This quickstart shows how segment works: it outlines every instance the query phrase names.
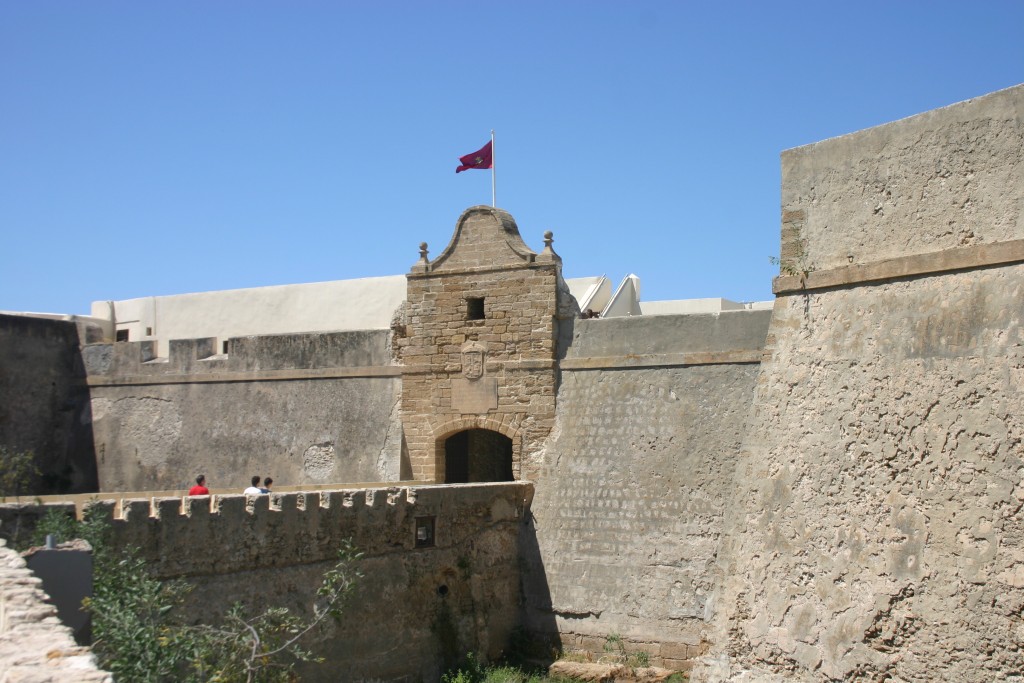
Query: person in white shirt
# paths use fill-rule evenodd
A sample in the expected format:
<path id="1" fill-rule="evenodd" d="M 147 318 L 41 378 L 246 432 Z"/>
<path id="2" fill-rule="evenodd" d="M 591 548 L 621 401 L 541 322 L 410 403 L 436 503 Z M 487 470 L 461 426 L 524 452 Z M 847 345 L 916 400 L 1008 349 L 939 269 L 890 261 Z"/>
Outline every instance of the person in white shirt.
<path id="1" fill-rule="evenodd" d="M 260 482 L 260 475 L 254 475 L 251 480 L 251 485 L 242 492 L 246 495 L 257 495 L 263 493 L 259 486 Z"/>

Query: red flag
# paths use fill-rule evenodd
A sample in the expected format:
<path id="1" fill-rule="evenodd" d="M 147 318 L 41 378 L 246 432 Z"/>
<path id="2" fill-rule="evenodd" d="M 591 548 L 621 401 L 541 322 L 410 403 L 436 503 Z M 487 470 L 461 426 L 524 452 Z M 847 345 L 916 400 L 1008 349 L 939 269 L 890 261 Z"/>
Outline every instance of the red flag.
<path id="1" fill-rule="evenodd" d="M 486 145 L 476 152 L 460 157 L 461 165 L 456 169 L 456 173 L 471 169 L 491 169 L 493 164 L 492 142 L 488 142 Z"/>

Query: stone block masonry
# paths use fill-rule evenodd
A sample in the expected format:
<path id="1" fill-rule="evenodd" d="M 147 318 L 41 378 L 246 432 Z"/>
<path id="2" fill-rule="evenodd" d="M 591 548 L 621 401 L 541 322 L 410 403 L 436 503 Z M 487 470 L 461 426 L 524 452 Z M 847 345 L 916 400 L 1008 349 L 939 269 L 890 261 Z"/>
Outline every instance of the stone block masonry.
<path id="1" fill-rule="evenodd" d="M 512 441 L 512 471 L 515 478 L 530 478 L 536 473 L 529 465 L 550 431 L 555 416 L 556 352 L 560 298 L 568 295 L 561 281 L 560 260 L 552 250 L 550 234 L 543 252 L 536 254 L 523 243 L 512 216 L 501 210 L 482 206 L 466 210 L 458 221 L 452 240 L 441 255 L 429 262 L 424 244 L 421 261 L 409 272 L 405 333 L 396 343 L 403 366 L 402 419 L 414 479 L 444 481 L 446 463 L 445 438 L 466 429 L 484 429 L 500 433 Z"/>
<path id="2" fill-rule="evenodd" d="M 114 683 L 111 675 L 97 668 L 89 648 L 76 645 L 70 629 L 59 622 L 56 609 L 48 602 L 39 579 L 29 570 L 20 555 L 0 539 L 0 683 Z"/>
<path id="3" fill-rule="evenodd" d="M 373 579 L 330 641 L 333 679 L 433 677 L 455 648 L 495 653 L 521 615 L 532 634 L 599 654 L 610 634 L 672 667 L 698 658 L 692 680 L 997 680 L 1024 672 L 1024 529 L 1019 521 L 1024 501 L 1024 127 L 1024 85 L 784 154 L 780 257 L 774 310 L 699 315 L 580 320 L 547 232 L 540 253 L 530 250 L 509 213 L 486 205 L 465 210 L 447 247 L 431 261 L 426 244 L 407 276 L 407 300 L 388 331 L 232 339 L 225 354 L 211 339 L 174 342 L 164 359 L 147 343 L 85 346 L 92 411 L 78 422 L 94 431 L 101 486 L 142 490 L 185 486 L 201 470 L 215 488 L 263 472 L 286 484 L 414 476 L 417 486 L 348 493 L 187 502 L 129 502 L 115 526 L 142 548 L 161 575 L 194 577 L 197 605 L 303 603 L 329 561 L 331 545 L 348 532 L 367 546 Z M 537 485 L 537 501 L 527 513 L 528 487 L 427 487 L 450 476 L 451 480 L 527 478 Z M 437 522 L 437 548 L 415 548 L 410 533 L 421 516 Z"/>

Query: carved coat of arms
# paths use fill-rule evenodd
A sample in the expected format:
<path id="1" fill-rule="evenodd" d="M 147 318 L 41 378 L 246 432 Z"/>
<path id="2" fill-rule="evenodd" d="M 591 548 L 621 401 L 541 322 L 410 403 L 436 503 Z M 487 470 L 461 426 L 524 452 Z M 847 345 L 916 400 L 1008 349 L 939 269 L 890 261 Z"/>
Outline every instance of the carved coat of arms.
<path id="1" fill-rule="evenodd" d="M 462 372 L 465 377 L 470 380 L 476 380 L 483 376 L 484 372 L 484 361 L 486 348 L 482 343 L 471 341 L 464 344 L 461 349 L 462 355 Z"/>

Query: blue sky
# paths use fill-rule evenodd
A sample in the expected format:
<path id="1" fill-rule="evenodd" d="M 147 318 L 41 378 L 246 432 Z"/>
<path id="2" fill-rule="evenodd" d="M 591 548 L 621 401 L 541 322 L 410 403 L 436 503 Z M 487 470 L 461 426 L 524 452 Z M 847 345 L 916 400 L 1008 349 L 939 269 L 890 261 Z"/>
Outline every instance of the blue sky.
<path id="1" fill-rule="evenodd" d="M 513 214 L 527 243 L 539 252 L 544 230 L 553 230 L 566 277 L 638 274 L 644 300 L 721 296 L 742 301 L 769 299 L 779 239 L 779 155 L 782 150 L 870 127 L 1024 82 L 1024 2 L 557 2 L 233 2 L 65 2 L 0 0 L 0 310 L 88 313 L 90 301 L 406 273 L 416 260 L 421 240 L 440 254 L 464 208 L 491 202 L 489 172 L 454 173 L 459 156 L 477 150 L 496 129 L 497 204 Z"/>

